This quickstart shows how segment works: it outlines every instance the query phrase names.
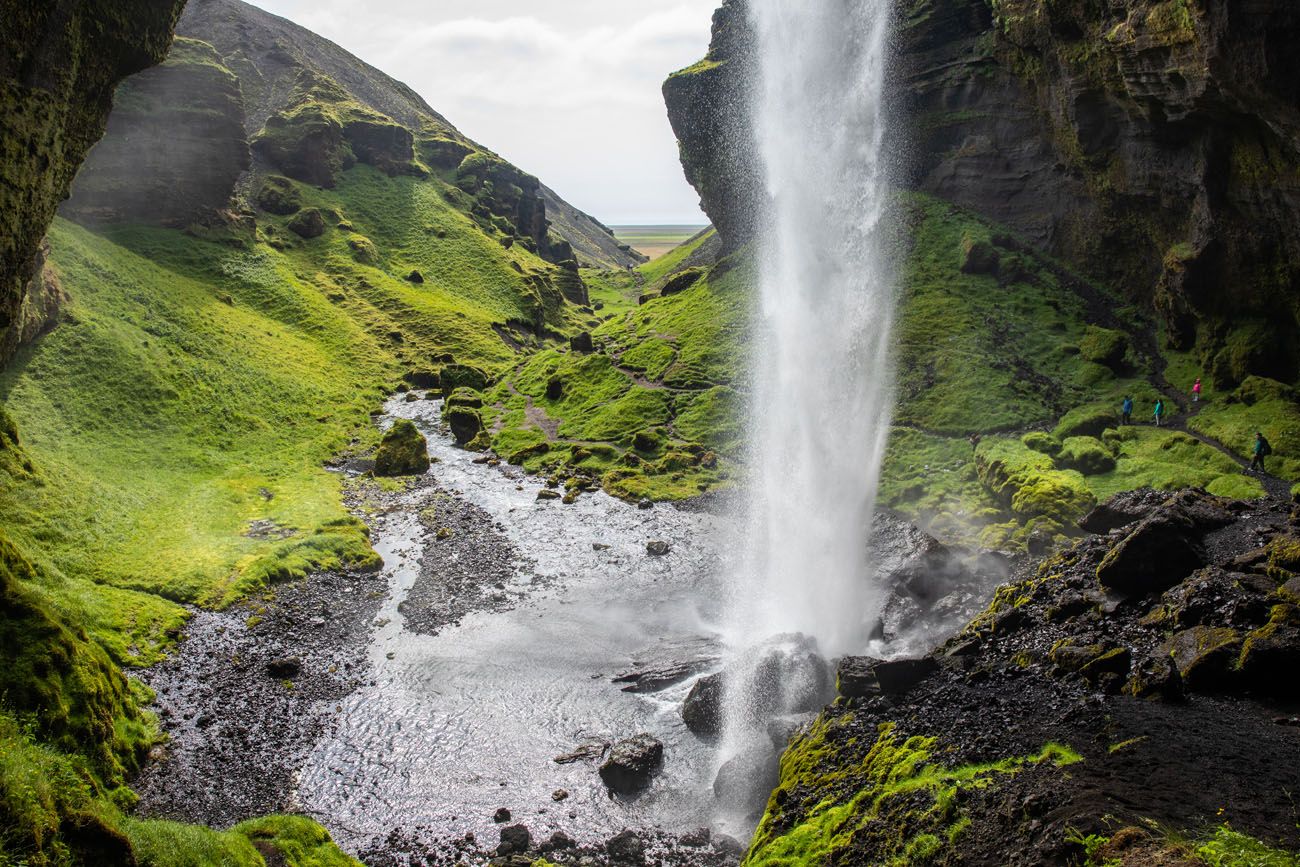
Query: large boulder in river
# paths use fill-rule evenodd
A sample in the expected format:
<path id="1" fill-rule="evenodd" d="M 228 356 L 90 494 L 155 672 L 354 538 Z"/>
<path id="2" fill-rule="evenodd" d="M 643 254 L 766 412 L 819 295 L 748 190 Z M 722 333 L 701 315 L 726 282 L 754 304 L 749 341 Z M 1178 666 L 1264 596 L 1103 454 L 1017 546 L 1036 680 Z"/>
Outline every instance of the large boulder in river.
<path id="1" fill-rule="evenodd" d="M 697 735 L 708 736 L 718 735 L 722 726 L 722 710 L 723 674 L 719 672 L 701 678 L 693 685 L 682 706 L 681 714 L 684 722 L 689 730 Z"/>
<path id="2" fill-rule="evenodd" d="M 398 419 L 384 436 L 377 452 L 375 462 L 375 475 L 383 476 L 419 475 L 427 471 L 430 465 L 426 439 L 419 431 L 412 422 L 406 419 Z"/>
<path id="3" fill-rule="evenodd" d="M 662 742 L 647 733 L 642 733 L 614 744 L 607 759 L 599 768 L 600 777 L 612 793 L 631 794 L 646 788 L 662 766 L 664 748 Z"/>

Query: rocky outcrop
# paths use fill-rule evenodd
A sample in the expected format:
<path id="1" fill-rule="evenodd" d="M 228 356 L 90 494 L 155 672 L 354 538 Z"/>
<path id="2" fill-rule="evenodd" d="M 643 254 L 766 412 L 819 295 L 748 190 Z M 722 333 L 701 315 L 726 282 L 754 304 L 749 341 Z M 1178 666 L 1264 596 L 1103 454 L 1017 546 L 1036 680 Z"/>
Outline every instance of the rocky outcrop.
<path id="1" fill-rule="evenodd" d="M 719 233 L 727 250 L 740 245 L 750 238 L 756 226 L 759 175 L 749 118 L 749 108 L 752 62 L 752 35 L 747 24 L 744 0 L 725 0 L 713 16 L 712 36 L 707 56 L 699 62 L 670 76 L 662 87 L 670 121 L 679 141 L 679 150 L 686 177 L 701 196 L 701 206 Z"/>
<path id="2" fill-rule="evenodd" d="M 213 47 L 204 42 L 180 37 L 164 64 L 128 79 L 120 88 L 104 139 L 92 151 L 74 185 L 71 198 L 62 208 L 62 214 L 83 223 L 146 222 L 179 227 L 213 220 L 218 213 L 228 208 L 237 179 L 250 167 L 249 145 L 244 130 L 243 104 L 238 80 L 223 64 Z"/>
<path id="3" fill-rule="evenodd" d="M 1300 66 L 1292 47 L 1300 36 L 1300 9 L 1282 0 L 1241 4 L 1225 0 L 1124 0 L 1112 3 L 1041 3 L 1036 0 L 898 0 L 900 36 L 895 74 L 897 150 L 909 153 L 906 182 L 1013 228 L 1036 247 L 1063 258 L 1160 314 L 1172 346 L 1196 349 L 1217 385 L 1232 385 L 1255 373 L 1290 382 L 1300 363 L 1292 336 L 1300 322 Z M 687 173 L 728 245 L 743 244 L 754 228 L 753 144 L 741 133 L 750 42 L 743 1 L 727 0 L 715 16 L 713 44 L 706 60 L 671 77 L 663 88 Z"/>
<path id="4" fill-rule="evenodd" d="M 102 136 L 116 86 L 122 78 L 158 63 L 165 56 L 184 0 L 85 0 L 61 3 L 29 3 L 6 0 L 0 7 L 5 24 L 0 40 L 0 329 L 0 365 L 13 353 L 21 338 L 39 331 L 52 312 L 40 243 L 88 150 Z"/>
<path id="5" fill-rule="evenodd" d="M 344 171 L 357 164 L 370 165 L 390 175 L 422 174 L 427 170 L 454 173 L 468 157 L 491 157 L 486 149 L 467 138 L 414 91 L 323 38 L 288 21 L 236 0 L 190 0 L 177 32 L 211 44 L 239 81 L 243 97 L 245 134 L 252 143 L 256 171 L 274 173 L 319 186 L 333 187 Z M 569 205 L 537 181 L 504 161 L 497 160 L 511 176 L 499 184 L 466 183 L 472 200 L 461 203 L 475 214 L 484 228 L 527 243 L 544 258 L 557 264 L 576 259 L 603 267 L 625 267 L 642 261 L 633 251 L 620 247 L 606 227 Z"/>
<path id="6" fill-rule="evenodd" d="M 608 757 L 599 769 L 599 776 L 611 792 L 621 794 L 633 794 L 647 787 L 663 765 L 663 743 L 649 734 L 643 733 L 614 743 Z"/>
<path id="7" fill-rule="evenodd" d="M 1300 509 L 1274 500 L 1245 504 L 1190 490 L 1142 507 L 1139 521 L 1083 540 L 997 592 L 990 608 L 942 646 L 917 659 L 890 662 L 852 657 L 840 662 L 840 701 L 797 735 L 782 762 L 783 776 L 769 802 L 749 857 L 757 861 L 815 833 L 833 815 L 836 835 L 823 857 L 833 863 L 884 863 L 926 852 L 928 863 L 975 865 L 1063 865 L 1085 863 L 1082 840 L 1092 833 L 1102 842 L 1122 826 L 1151 823 L 1198 838 L 1222 823 L 1287 851 L 1300 845 L 1283 779 L 1300 753 L 1292 726 L 1293 666 L 1300 661 L 1300 599 L 1287 591 L 1300 565 Z M 1122 595 L 1102 582 L 1099 568 L 1152 526 L 1174 526 L 1206 565 L 1164 563 L 1160 582 L 1129 586 Z"/>

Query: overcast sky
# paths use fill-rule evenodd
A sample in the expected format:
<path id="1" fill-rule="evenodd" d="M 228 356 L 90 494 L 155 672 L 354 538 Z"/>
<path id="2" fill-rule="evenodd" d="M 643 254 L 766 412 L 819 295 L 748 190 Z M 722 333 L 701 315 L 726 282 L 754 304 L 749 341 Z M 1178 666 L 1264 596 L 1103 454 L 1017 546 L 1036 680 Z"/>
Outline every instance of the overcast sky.
<path id="1" fill-rule="evenodd" d="M 570 202 L 607 223 L 704 223 L 696 194 L 684 181 L 660 92 L 660 84 L 670 72 L 693 63 L 707 51 L 711 13 L 720 0 L 669 0 L 655 4 L 630 0 L 374 0 L 251 0 L 254 4 L 315 31 L 413 88 L 462 132 L 540 178 Z"/>

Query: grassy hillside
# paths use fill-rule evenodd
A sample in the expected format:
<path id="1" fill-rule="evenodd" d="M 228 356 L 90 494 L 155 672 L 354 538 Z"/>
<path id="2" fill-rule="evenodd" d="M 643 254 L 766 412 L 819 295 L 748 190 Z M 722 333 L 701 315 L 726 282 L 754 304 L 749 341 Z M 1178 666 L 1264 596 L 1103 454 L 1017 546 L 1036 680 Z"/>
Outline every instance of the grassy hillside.
<path id="1" fill-rule="evenodd" d="M 131 798 L 122 785 L 156 735 L 139 708 L 147 696 L 121 679 L 118 667 L 156 662 L 187 616 L 181 603 L 222 606 L 260 587 L 320 568 L 378 566 L 363 528 L 340 504 L 339 478 L 325 463 L 375 444 L 370 414 L 403 379 L 426 382 L 448 364 L 462 361 L 488 372 L 513 369 L 520 341 L 503 339 L 495 329 L 538 343 L 534 327 L 555 335 L 569 330 L 570 310 L 550 281 L 557 269 L 518 244 L 508 248 L 466 215 L 458 188 L 437 178 L 390 177 L 368 166 L 356 166 L 330 191 L 282 180 L 280 186 L 328 221 L 320 237 L 305 240 L 289 227 L 295 216 L 258 215 L 257 225 L 187 232 L 136 225 L 93 232 L 60 219 L 50 231 L 54 267 L 69 298 L 61 324 L 23 352 L 0 375 L 0 396 L 7 413 L 0 487 L 3 545 L 13 563 L 5 585 L 48 626 L 9 634 L 11 649 L 46 648 L 45 634 L 64 634 L 70 658 L 87 658 L 85 675 L 45 689 L 35 668 L 11 673 L 0 707 L 13 746 L 11 774 L 47 777 L 36 806 L 0 844 L 0 863 L 63 863 L 67 821 L 90 811 L 131 840 L 158 840 L 146 863 L 167 864 L 168 840 L 198 841 L 202 832 L 120 820 Z M 99 723 L 85 731 L 69 725 L 61 708 L 83 706 Z M 202 846 L 252 851 L 239 835 L 217 835 Z M 0 810 L 20 811 L 23 789 L 17 781 L 0 798 Z M 72 788 L 62 767 L 86 767 Z"/>

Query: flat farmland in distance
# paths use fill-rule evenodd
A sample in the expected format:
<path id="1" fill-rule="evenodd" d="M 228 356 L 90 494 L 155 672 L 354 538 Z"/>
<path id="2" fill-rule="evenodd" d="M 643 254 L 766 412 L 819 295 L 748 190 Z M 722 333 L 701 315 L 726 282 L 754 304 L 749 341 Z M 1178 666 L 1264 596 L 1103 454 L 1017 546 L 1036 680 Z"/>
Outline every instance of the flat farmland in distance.
<path id="1" fill-rule="evenodd" d="M 627 244 L 648 257 L 654 259 L 668 252 L 696 235 L 708 226 L 702 224 L 690 225 L 624 225 L 611 227 L 619 241 Z"/>

